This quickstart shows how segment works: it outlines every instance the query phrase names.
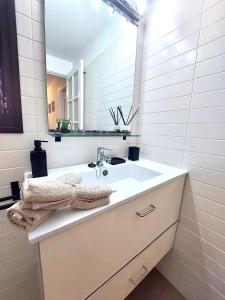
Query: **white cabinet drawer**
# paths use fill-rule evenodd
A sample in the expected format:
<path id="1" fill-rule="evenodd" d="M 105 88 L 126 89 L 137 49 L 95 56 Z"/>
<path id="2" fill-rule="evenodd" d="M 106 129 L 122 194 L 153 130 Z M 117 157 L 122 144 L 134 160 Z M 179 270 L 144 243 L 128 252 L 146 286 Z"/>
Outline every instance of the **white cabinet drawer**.
<path id="1" fill-rule="evenodd" d="M 91 300 L 123 300 L 140 282 L 154 267 L 171 248 L 172 248 L 177 224 L 175 224 L 163 234 L 154 242 L 136 257 L 127 265 L 109 280 L 106 283 L 90 296 L 86 299 Z"/>
<path id="2" fill-rule="evenodd" d="M 46 239 L 40 242 L 40 250 L 42 269 L 42 273 L 45 296 L 45 300 L 60 300 L 64 299 L 71 300 L 83 300 L 112 276 L 154 240 L 171 225 L 178 220 L 181 198 L 183 189 L 184 177 L 181 177 L 152 191 L 91 219 Z"/>

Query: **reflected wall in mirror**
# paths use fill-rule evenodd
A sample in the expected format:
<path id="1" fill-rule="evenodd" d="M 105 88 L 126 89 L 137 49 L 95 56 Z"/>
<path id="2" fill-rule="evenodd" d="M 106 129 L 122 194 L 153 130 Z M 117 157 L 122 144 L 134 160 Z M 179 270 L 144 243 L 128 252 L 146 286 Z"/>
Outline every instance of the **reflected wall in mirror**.
<path id="1" fill-rule="evenodd" d="M 57 128 L 63 132 L 67 132 L 71 130 L 100 131 L 113 131 L 117 129 L 109 111 L 111 107 L 116 111 L 117 106 L 121 106 L 125 117 L 128 115 L 133 102 L 134 76 L 135 70 L 137 27 L 122 16 L 110 8 L 107 4 L 100 0 L 85 0 L 79 1 L 63 0 L 45 0 L 45 20 L 46 54 L 47 85 L 49 130 L 53 131 Z"/>

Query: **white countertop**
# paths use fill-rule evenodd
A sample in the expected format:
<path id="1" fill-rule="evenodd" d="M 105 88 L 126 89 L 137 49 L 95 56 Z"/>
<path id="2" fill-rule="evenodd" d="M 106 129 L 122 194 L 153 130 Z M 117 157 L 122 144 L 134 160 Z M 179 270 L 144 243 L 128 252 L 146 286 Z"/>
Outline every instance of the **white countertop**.
<path id="1" fill-rule="evenodd" d="M 58 210 L 52 213 L 49 218 L 33 231 L 28 234 L 29 243 L 35 243 L 39 241 L 80 223 L 85 221 L 99 214 L 106 212 L 114 207 L 125 203 L 133 199 L 142 194 L 152 190 L 167 182 L 172 180 L 180 176 L 187 174 L 187 170 L 184 170 L 172 167 L 166 165 L 143 159 L 133 162 L 129 161 L 125 164 L 131 164 L 161 173 L 159 176 L 152 178 L 141 183 L 133 189 L 130 189 L 130 186 L 120 191 L 113 193 L 110 197 L 110 204 L 108 205 L 93 209 L 83 211 L 71 209 L 70 207 Z M 55 178 L 61 174 L 73 171 L 73 172 L 77 173 L 90 172 L 90 168 L 87 167 L 87 164 L 49 170 L 49 177 L 43 177 L 42 180 L 46 180 L 46 178 Z M 31 173 L 25 173 L 25 180 L 31 177 Z M 114 168 L 115 166 L 108 165 L 108 169 Z"/>

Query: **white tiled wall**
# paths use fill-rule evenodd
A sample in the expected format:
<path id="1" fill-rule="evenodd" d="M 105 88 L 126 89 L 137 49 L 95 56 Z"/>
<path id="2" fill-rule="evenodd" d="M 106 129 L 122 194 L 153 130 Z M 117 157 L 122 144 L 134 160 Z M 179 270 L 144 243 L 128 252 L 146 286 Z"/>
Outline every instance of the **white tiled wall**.
<path id="1" fill-rule="evenodd" d="M 192 300 L 225 299 L 225 0 L 156 0 L 150 2 L 149 11 L 145 16 L 146 25 L 144 37 L 142 72 L 141 105 L 140 125 L 141 136 L 138 141 L 142 153 L 145 157 L 172 165 L 189 169 L 190 174 L 186 183 L 182 205 L 180 223 L 177 233 L 174 248 L 159 265 L 159 269 L 186 298 Z"/>
<path id="2" fill-rule="evenodd" d="M 133 102 L 133 93 L 135 68 L 136 46 L 136 42 L 137 38 L 136 33 L 136 28 L 131 24 L 135 30 L 132 31 L 133 35 L 128 39 L 126 35 L 128 32 L 115 41 L 89 64 L 85 68 L 85 103 L 84 107 L 85 115 L 84 120 L 86 129 L 105 130 L 113 130 L 114 125 L 109 113 L 109 108 L 112 106 L 115 110 L 117 106 L 121 106 L 125 117 L 129 114 L 130 108 Z"/>
<path id="3" fill-rule="evenodd" d="M 225 48 L 225 0 L 155 0 L 150 2 L 150 10 L 145 19 L 147 23 L 144 36 L 139 32 L 136 68 L 135 95 L 135 103 L 139 101 L 139 92 L 141 88 L 141 110 L 139 126 L 142 135 L 138 141 L 143 156 L 151 159 L 180 167 L 187 167 L 190 171 L 190 176 L 186 183 L 179 226 L 173 251 L 160 263 L 159 269 L 189 300 L 225 300 L 225 166 Z M 47 147 L 49 168 L 93 160 L 96 146 L 101 144 L 114 149 L 115 154 L 125 155 L 128 145 L 119 138 L 88 138 L 68 139 L 56 145 L 47 134 L 47 119 L 44 74 L 43 14 L 41 0 L 16 0 L 23 113 L 23 117 L 25 133 L 21 135 L 0 135 L 0 194 L 6 196 L 9 192 L 9 181 L 14 180 L 22 181 L 24 171 L 29 169 L 29 154 L 34 137 L 46 138 L 51 141 Z M 7 300 L 21 299 L 25 300 L 40 299 L 38 288 L 36 270 L 35 249 L 28 244 L 26 234 L 11 227 L 5 218 L 4 211 L 0 211 L 0 299 Z M 142 82 L 138 80 L 142 72 Z M 127 141 L 135 144 L 135 139 Z"/>
<path id="4" fill-rule="evenodd" d="M 30 169 L 29 153 L 33 146 L 33 140 L 37 138 L 50 140 L 47 146 L 48 164 L 49 168 L 69 165 L 95 160 L 96 146 L 103 145 L 109 148 L 113 148 L 112 154 L 124 156 L 127 155 L 127 148 L 130 142 L 135 144 L 136 140 L 130 138 L 125 141 L 120 138 L 73 138 L 63 139 L 61 143 L 55 143 L 53 139 L 47 134 L 47 105 L 45 83 L 45 64 L 43 26 L 43 2 L 38 0 L 16 0 L 16 17 L 17 21 L 20 75 L 21 86 L 24 134 L 0 134 L 0 196 L 6 196 L 10 194 L 10 189 L 9 182 L 16 180 L 23 181 L 23 173 Z M 35 249 L 28 244 L 26 234 L 12 227 L 5 218 L 5 211 L 0 211 L 0 300 L 40 300 L 39 288 L 37 277 Z"/>

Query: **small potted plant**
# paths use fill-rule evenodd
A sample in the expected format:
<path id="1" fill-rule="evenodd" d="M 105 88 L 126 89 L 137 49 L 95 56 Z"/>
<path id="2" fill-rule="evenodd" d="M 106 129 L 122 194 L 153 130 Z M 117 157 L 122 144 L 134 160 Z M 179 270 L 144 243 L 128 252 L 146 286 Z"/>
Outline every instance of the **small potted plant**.
<path id="1" fill-rule="evenodd" d="M 62 133 L 66 133 L 70 132 L 69 127 L 71 123 L 69 119 L 62 119 L 61 124 L 61 131 Z"/>

